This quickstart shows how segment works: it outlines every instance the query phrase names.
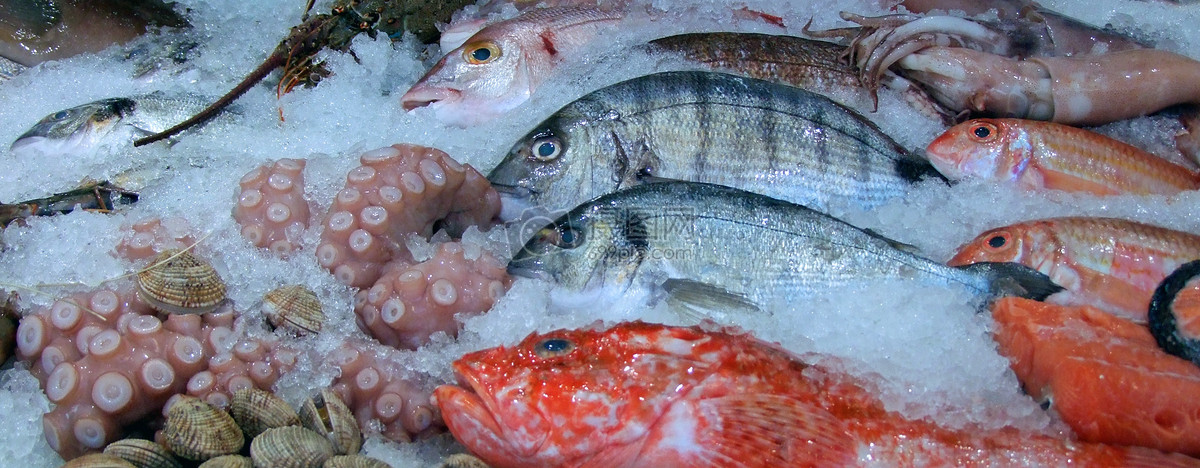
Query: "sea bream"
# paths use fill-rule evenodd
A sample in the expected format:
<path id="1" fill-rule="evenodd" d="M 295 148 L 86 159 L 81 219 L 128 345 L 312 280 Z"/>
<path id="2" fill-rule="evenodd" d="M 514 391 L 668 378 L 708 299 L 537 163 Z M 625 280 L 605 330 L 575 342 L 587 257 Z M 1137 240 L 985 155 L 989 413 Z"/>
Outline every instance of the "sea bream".
<path id="1" fill-rule="evenodd" d="M 510 274 L 545 279 L 558 286 L 551 293 L 555 303 L 566 308 L 616 303 L 618 299 L 644 296 L 648 303 L 664 298 L 672 309 L 685 316 L 713 316 L 713 312 L 760 312 L 793 299 L 812 297 L 831 287 L 889 279 L 914 279 L 922 283 L 963 288 L 980 299 L 1011 295 L 1040 299 L 1062 289 L 1043 274 L 1017 263 L 978 263 L 963 267 L 950 267 L 911 253 L 908 247 L 800 205 L 720 185 L 688 182 L 650 183 L 606 195 L 577 207 L 541 230 L 508 264 Z"/>
<path id="2" fill-rule="evenodd" d="M 10 149 L 15 152 L 31 151 L 51 155 L 78 154 L 93 150 L 101 145 L 131 142 L 135 138 L 160 132 L 181 120 L 206 107 L 211 97 L 193 94 L 173 94 L 156 91 L 145 95 L 102 99 L 56 112 L 45 117 L 13 142 Z"/>
<path id="3" fill-rule="evenodd" d="M 855 112 L 823 96 L 797 88 L 716 72 L 660 72 L 630 80 L 595 91 L 560 109 L 517 142 L 488 178 L 504 196 L 504 219 L 516 219 L 526 205 L 539 205 L 552 209 L 568 209 L 586 200 L 649 180 L 668 179 L 716 183 L 784 199 L 820 210 L 874 207 L 903 194 L 924 178 L 941 178 L 928 162 L 909 154 L 873 124 Z"/>
<path id="4" fill-rule="evenodd" d="M 491 119 L 524 103 L 562 60 L 570 58 L 602 31 L 615 25 L 623 18 L 623 13 L 592 7 L 571 7 L 536 8 L 514 18 L 487 26 L 466 40 L 464 44 L 446 55 L 401 97 L 401 104 L 407 111 L 428 105 L 439 120 L 462 126 L 469 126 Z"/>
<path id="5" fill-rule="evenodd" d="M 887 408 L 868 383 L 841 370 L 835 359 L 814 355 L 798 355 L 739 331 L 706 326 L 677 327 L 639 322 L 531 334 L 515 346 L 493 348 L 467 354 L 453 363 L 459 384 L 438 386 L 433 395 L 452 434 L 473 453 L 496 468 L 521 467 L 716 467 L 1017 466 L 1162 467 L 1200 465 L 1196 459 L 1149 449 L 1082 442 L 1009 428 L 945 428 L 925 419 L 910 419 Z"/>

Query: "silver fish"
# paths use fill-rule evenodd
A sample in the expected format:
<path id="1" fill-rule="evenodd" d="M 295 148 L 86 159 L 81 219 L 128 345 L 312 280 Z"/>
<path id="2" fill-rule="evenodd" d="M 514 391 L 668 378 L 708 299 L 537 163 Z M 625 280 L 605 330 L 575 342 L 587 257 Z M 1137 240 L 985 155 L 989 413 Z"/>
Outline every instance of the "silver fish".
<path id="1" fill-rule="evenodd" d="M 800 203 L 825 212 L 834 207 L 873 207 L 900 195 L 924 177 L 940 177 L 928 162 L 910 155 L 874 125 L 851 110 L 824 97 L 798 88 L 720 73 L 691 71 L 658 73 L 629 80 L 592 93 L 562 108 L 513 146 L 508 155 L 487 177 L 505 195 L 504 219 L 516 219 L 525 203 L 565 210 L 597 196 L 656 178 L 717 183 Z"/>
<path id="2" fill-rule="evenodd" d="M 46 154 L 76 154 L 91 150 L 103 144 L 120 143 L 159 132 L 202 109 L 213 99 L 208 96 L 189 94 L 170 94 L 157 91 L 148 94 L 128 97 L 102 99 L 48 115 L 14 141 L 10 149 L 14 151 L 36 151 Z"/>
<path id="3" fill-rule="evenodd" d="M 594 304 L 627 295 L 647 294 L 650 300 L 664 297 L 673 308 L 691 315 L 711 315 L 723 310 L 762 311 L 786 299 L 813 295 L 823 290 L 853 282 L 887 279 L 914 279 L 924 283 L 962 287 L 983 299 L 1014 294 L 1039 300 L 1062 289 L 1043 274 L 1016 263 L 981 263 L 954 268 L 913 254 L 903 245 L 800 205 L 720 185 L 686 182 L 649 183 L 607 195 L 577 207 L 544 228 L 518 252 L 507 267 L 511 274 L 546 279 L 560 286 L 555 301 L 564 306 Z"/>

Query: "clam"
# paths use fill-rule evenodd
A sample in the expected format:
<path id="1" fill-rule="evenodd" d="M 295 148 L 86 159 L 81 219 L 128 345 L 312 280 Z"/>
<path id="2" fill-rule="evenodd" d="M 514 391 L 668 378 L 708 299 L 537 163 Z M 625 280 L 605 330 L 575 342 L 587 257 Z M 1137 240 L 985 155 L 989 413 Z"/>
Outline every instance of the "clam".
<path id="1" fill-rule="evenodd" d="M 99 453 L 82 456 L 71 460 L 59 468 L 138 468 L 122 458 L 113 455 Z"/>
<path id="2" fill-rule="evenodd" d="M 390 468 L 390 465 L 380 460 L 360 455 L 339 455 L 326 460 L 321 468 Z"/>
<path id="3" fill-rule="evenodd" d="M 302 285 L 293 285 L 281 287 L 269 292 L 263 298 L 263 313 L 271 324 L 275 327 L 281 327 L 301 335 L 319 333 L 323 325 L 325 318 L 320 301 L 312 290 Z"/>
<path id="4" fill-rule="evenodd" d="M 308 429 L 296 426 L 288 426 L 268 429 L 251 442 L 250 455 L 256 467 L 287 468 L 318 468 L 328 459 L 334 456 L 334 447 L 324 436 Z"/>
<path id="5" fill-rule="evenodd" d="M 472 455 L 463 453 L 449 455 L 437 468 L 491 468 L 484 461 Z"/>
<path id="6" fill-rule="evenodd" d="M 252 439 L 267 429 L 300 424 L 297 412 L 287 403 L 273 393 L 255 388 L 238 389 L 233 395 L 230 404 L 230 414 L 241 428 L 245 436 Z"/>
<path id="7" fill-rule="evenodd" d="M 353 413 L 337 394 L 329 389 L 323 389 L 320 393 L 307 400 L 301 407 L 299 411 L 300 420 L 304 426 L 328 438 L 333 443 L 338 455 L 353 454 L 358 452 L 362 444 L 362 436 L 356 419 Z"/>
<path id="8" fill-rule="evenodd" d="M 166 250 L 155 257 L 148 267 L 137 274 L 139 287 L 138 292 L 142 300 L 157 310 L 170 314 L 201 314 L 212 312 L 226 297 L 226 286 L 211 265 L 193 255 L 190 251 Z"/>
<path id="9" fill-rule="evenodd" d="M 210 459 L 197 467 L 200 468 L 253 468 L 253 461 L 248 457 L 240 455 L 225 455 Z"/>
<path id="10" fill-rule="evenodd" d="M 143 439 L 123 439 L 111 443 L 102 451 L 106 454 L 117 456 L 140 468 L 182 468 L 182 466 L 167 449 L 155 442 Z"/>
<path id="11" fill-rule="evenodd" d="M 194 460 L 204 460 L 222 455 L 237 453 L 244 444 L 243 433 L 228 413 L 197 398 L 189 396 L 180 396 L 168 410 L 166 423 L 162 433 L 164 443 L 169 450 L 183 458 Z"/>

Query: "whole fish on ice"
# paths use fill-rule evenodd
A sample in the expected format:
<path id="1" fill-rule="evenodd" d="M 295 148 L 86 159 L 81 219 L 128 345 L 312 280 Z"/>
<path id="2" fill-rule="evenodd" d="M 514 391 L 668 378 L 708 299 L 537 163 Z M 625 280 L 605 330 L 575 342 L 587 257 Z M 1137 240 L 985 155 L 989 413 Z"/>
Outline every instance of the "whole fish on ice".
<path id="1" fill-rule="evenodd" d="M 1056 123 L 1017 119 L 974 119 L 951 128 L 928 145 L 926 154 L 932 164 L 944 175 L 952 180 L 974 178 L 1015 183 L 1026 189 L 1048 189 L 1104 195 L 1125 194 L 1170 194 L 1200 188 L 1200 175 L 1184 167 L 1120 141 L 1085 130 Z"/>
<path id="2" fill-rule="evenodd" d="M 874 125 L 853 111 L 817 93 L 765 81 L 712 72 L 664 72 L 636 78 L 595 91 L 562 108 L 518 141 L 488 177 L 504 197 L 504 219 L 515 219 L 524 205 L 539 205 L 554 209 L 568 209 L 592 198 L 653 179 L 674 179 L 722 184 L 795 202 L 823 211 L 836 207 L 870 208 L 901 195 L 925 177 L 939 177 L 928 162 L 910 155 Z"/>
<path id="3" fill-rule="evenodd" d="M 1121 219 L 1092 217 L 1061 217 L 1023 222 L 988 230 L 961 247 L 947 263 L 953 266 L 962 266 L 977 262 L 1017 262 L 1038 270 L 1066 289 L 1050 299 L 1054 302 L 1076 305 L 1091 305 L 1114 314 L 1142 322 L 1146 321 L 1147 308 L 1154 290 L 1169 273 L 1188 261 L 1200 258 L 1200 236 L 1188 233 Z"/>
<path id="4" fill-rule="evenodd" d="M 103 99 L 56 112 L 45 117 L 13 142 L 10 149 L 15 152 L 29 151 L 55 155 L 84 153 L 102 146 L 130 142 L 135 138 L 159 132 L 205 107 L 211 98 L 206 96 L 191 94 L 172 94 L 156 91 L 148 94 L 126 97 Z"/>
<path id="5" fill-rule="evenodd" d="M 460 47 L 448 53 L 407 92 L 401 97 L 402 106 L 407 110 L 429 106 L 440 120 L 462 126 L 473 125 L 496 117 L 524 103 L 530 95 L 552 72 L 560 61 L 570 59 L 599 33 L 619 22 L 624 13 L 589 7 L 556 7 L 531 10 L 515 18 L 487 26 L 472 36 Z"/>
<path id="6" fill-rule="evenodd" d="M 980 263 L 957 269 L 912 254 L 902 245 L 803 206 L 724 186 L 690 182 L 650 183 L 610 194 L 575 208 L 540 231 L 509 263 L 509 273 L 549 280 L 560 286 L 554 296 L 557 304 L 596 306 L 630 294 L 645 294 L 650 301 L 664 296 L 672 307 L 686 315 L 709 315 L 731 311 L 760 311 L 791 298 L 810 297 L 834 286 L 884 279 L 912 279 L 931 284 L 962 287 L 985 299 L 1009 294 L 1040 299 L 1061 289 L 1042 274 L 1016 263 Z"/>
<path id="7" fill-rule="evenodd" d="M 926 420 L 911 420 L 891 411 L 857 379 L 837 369 L 805 363 L 806 359 L 746 334 L 709 327 L 675 327 L 631 321 L 603 329 L 598 327 L 533 334 L 514 346 L 494 348 L 467 354 L 453 363 L 459 384 L 438 386 L 433 395 L 451 432 L 473 453 L 494 467 L 636 467 L 929 466 L 1198 466 L 1199 460 L 1144 448 L 1083 443 L 1009 428 L 949 430 Z"/>

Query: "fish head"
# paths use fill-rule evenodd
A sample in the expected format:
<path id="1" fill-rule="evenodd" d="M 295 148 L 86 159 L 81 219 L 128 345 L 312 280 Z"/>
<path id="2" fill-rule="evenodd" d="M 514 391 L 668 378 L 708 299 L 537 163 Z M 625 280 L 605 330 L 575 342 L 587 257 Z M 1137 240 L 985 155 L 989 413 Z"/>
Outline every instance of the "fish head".
<path id="1" fill-rule="evenodd" d="M 1030 236 L 1031 232 L 1022 225 L 1012 225 L 986 231 L 959 248 L 956 254 L 946 263 L 950 266 L 960 266 L 983 262 L 1009 262 L 1022 263 L 1037 269 L 1037 265 L 1030 265 L 1029 261 L 1038 242 Z"/>
<path id="2" fill-rule="evenodd" d="M 973 119 L 952 127 L 929 144 L 926 149 L 926 155 L 934 167 L 950 180 L 960 180 L 968 178 L 977 178 L 997 180 L 1009 180 L 1015 178 L 1014 171 L 1019 172 L 1028 160 L 1025 153 L 1009 151 L 1009 142 L 1013 133 L 1003 119 Z"/>
<path id="3" fill-rule="evenodd" d="M 10 149 L 15 152 L 35 150 L 48 154 L 72 154 L 91 149 L 100 144 L 103 139 L 115 129 L 120 122 L 134 110 L 136 104 L 133 100 L 125 98 L 111 98 L 93 102 L 56 112 L 45 117 L 13 142 Z"/>
<path id="4" fill-rule="evenodd" d="M 623 291 L 631 285 L 648 251 L 648 238 L 645 226 L 637 210 L 612 206 L 608 203 L 589 203 L 576 208 L 540 229 L 510 261 L 508 268 L 509 274 L 543 279 L 555 283 L 560 291 L 583 295 L 587 295 L 614 288 Z"/>
<path id="5" fill-rule="evenodd" d="M 609 158 L 594 149 L 600 147 L 590 141 L 592 132 L 587 126 L 587 121 L 564 109 L 541 124 L 513 145 L 506 156 L 488 175 L 489 180 L 501 195 L 503 211 L 500 218 L 510 222 L 519 212 L 509 207 L 538 205 L 553 210 L 566 210 L 595 197 L 615 190 L 620 182 L 608 172 L 601 161 Z"/>
<path id="6" fill-rule="evenodd" d="M 714 360 L 724 357 L 719 343 L 693 328 L 678 328 L 640 322 L 626 322 L 605 330 L 598 324 L 576 330 L 558 330 L 543 334 L 532 334 L 515 346 L 494 348 L 467 354 L 452 364 L 460 384 L 440 386 L 433 394 L 450 431 L 473 452 L 494 466 L 631 466 L 649 433 L 673 403 L 689 396 L 689 391 L 710 374 Z"/>
<path id="7" fill-rule="evenodd" d="M 533 88 L 540 80 L 532 76 L 518 38 L 499 23 L 480 30 L 461 46 L 445 55 L 432 69 L 401 97 L 401 104 L 406 111 L 428 106 L 438 120 L 454 125 L 466 127 L 488 121 L 513 109 L 528 100 Z"/>

